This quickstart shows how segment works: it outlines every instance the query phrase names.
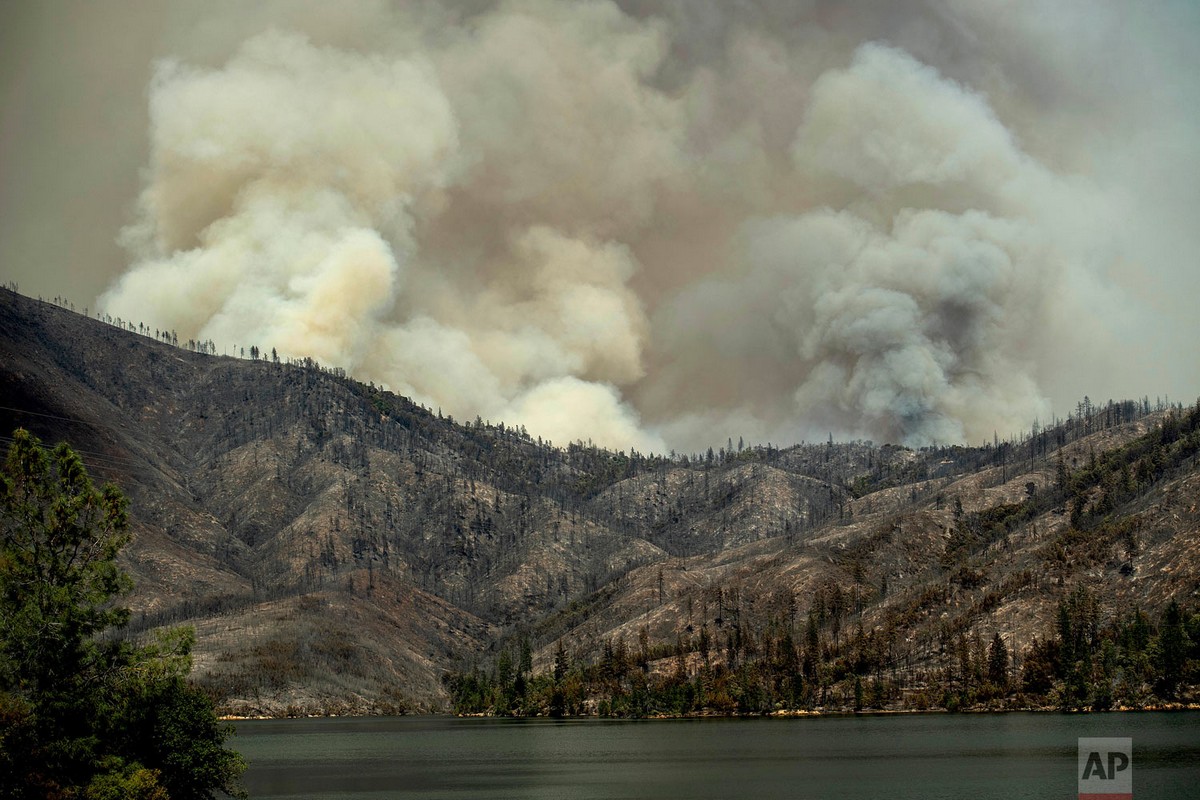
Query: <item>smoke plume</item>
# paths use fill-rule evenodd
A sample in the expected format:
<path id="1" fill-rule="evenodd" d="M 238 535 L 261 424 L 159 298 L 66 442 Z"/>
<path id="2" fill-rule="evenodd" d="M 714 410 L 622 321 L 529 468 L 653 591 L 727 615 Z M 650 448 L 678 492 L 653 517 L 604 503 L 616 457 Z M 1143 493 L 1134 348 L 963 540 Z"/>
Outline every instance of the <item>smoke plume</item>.
<path id="1" fill-rule="evenodd" d="M 1117 107 L 1128 98 L 1142 113 L 1168 113 L 1138 93 L 1147 78 L 1179 98 L 1195 88 L 1131 46 L 1112 48 L 1112 37 L 1129 23 L 1119 6 L 1085 4 L 1045 13 L 1040 3 L 953 3 L 754 3 L 513 0 L 499 3 L 355 4 L 341 12 L 289 4 L 222 21 L 225 55 L 160 60 L 149 90 L 150 154 L 134 220 L 121 234 L 132 263 L 101 297 L 105 310 L 192 338 L 315 358 L 464 419 L 502 420 L 561 444 L 578 439 L 638 450 L 693 449 L 739 437 L 782 444 L 828 434 L 917 444 L 977 441 L 1044 419 L 1076 393 L 1122 394 L 1149 371 L 1123 366 L 1124 384 L 1093 385 L 1105 358 L 1131 358 L 1129 332 L 1137 328 L 1163 364 L 1188 312 L 1178 301 L 1135 289 L 1148 278 L 1197 289 L 1196 276 L 1171 260 L 1196 235 L 1182 219 L 1140 207 L 1142 198 L 1196 199 L 1194 185 L 1165 176 L 1157 185 L 1137 177 L 1133 118 Z M 1195 152 L 1193 119 L 1166 116 L 1157 153 Z M 1200 372 L 1193 355 L 1177 385 L 1196 386 Z M 1048 42 L 1069 41 L 1060 63 L 1047 63 Z"/>

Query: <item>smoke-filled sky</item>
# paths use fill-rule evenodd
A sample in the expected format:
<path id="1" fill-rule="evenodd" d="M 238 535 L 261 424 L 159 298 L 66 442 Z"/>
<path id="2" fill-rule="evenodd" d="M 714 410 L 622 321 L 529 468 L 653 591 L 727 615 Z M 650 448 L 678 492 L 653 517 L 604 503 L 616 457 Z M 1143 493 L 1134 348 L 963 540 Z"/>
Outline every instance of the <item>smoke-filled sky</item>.
<path id="1" fill-rule="evenodd" d="M 578 438 L 620 448 L 693 450 L 739 438 L 782 445 L 829 436 L 918 444 L 985 440 L 1070 411 L 1077 399 L 1159 395 L 1190 401 L 1200 390 L 1200 60 L 1200 7 L 1191 2 L 992 0 L 670 0 L 357 3 L 111 0 L 3 4 L 0 22 L 0 273 L 28 294 L 57 295 L 190 338 L 314 357 L 464 419 L 504 420 L 561 444 Z"/>

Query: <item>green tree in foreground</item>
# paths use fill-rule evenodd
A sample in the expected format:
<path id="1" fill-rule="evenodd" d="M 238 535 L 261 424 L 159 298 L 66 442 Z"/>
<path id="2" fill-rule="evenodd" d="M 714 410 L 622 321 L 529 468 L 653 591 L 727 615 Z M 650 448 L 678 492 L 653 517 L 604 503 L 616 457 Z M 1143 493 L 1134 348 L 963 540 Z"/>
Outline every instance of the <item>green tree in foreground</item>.
<path id="1" fill-rule="evenodd" d="M 193 638 L 189 629 L 162 634 L 154 645 L 138 647 L 111 634 L 128 620 L 129 610 L 112 602 L 132 585 L 114 559 L 127 540 L 126 499 L 113 484 L 95 490 L 78 456 L 64 443 L 48 453 L 28 431 L 17 430 L 0 474 L 0 798 L 49 798 L 177 800 L 212 797 L 216 790 L 242 795 L 235 782 L 245 766 L 237 753 L 222 747 L 230 728 L 219 724 L 209 697 L 187 683 Z"/>

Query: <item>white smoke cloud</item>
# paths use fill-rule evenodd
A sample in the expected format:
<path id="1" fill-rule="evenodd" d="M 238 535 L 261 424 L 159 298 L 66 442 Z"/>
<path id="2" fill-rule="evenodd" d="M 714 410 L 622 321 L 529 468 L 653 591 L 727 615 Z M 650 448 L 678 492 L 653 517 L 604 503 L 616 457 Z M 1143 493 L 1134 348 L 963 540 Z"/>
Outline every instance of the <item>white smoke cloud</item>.
<path id="1" fill-rule="evenodd" d="M 679 103 L 646 84 L 665 56 L 666 39 L 659 23 L 631 20 L 610 2 L 512 2 L 447 33 L 451 41 L 433 55 L 461 122 L 464 147 L 475 167 L 465 187 L 472 204 L 480 204 L 512 225 L 546 225 L 573 234 L 586 233 L 602 237 L 620 235 L 645 224 L 653 209 L 655 188 L 681 169 L 682 114 Z"/>
<path id="2" fill-rule="evenodd" d="M 1038 379 L 1037 352 L 1046 340 L 1062 337 L 1049 301 L 1068 279 L 1073 293 L 1096 301 L 1095 280 L 1070 229 L 1079 209 L 1100 210 L 1088 190 L 1058 179 L 1023 153 L 983 99 L 897 49 L 869 43 L 857 49 L 848 67 L 826 71 L 812 85 L 806 112 L 790 150 L 801 180 L 834 182 L 826 194 L 845 199 L 843 212 L 823 208 L 742 226 L 744 276 L 697 283 L 679 294 L 659 333 L 672 346 L 702 337 L 701 328 L 713 324 L 715 305 L 733 320 L 755 320 L 753 333 L 725 341 L 736 349 L 706 348 L 711 366 L 756 359 L 756 369 L 778 376 L 772 395 L 790 394 L 793 404 L 781 422 L 810 437 L 826 430 L 916 444 L 981 440 L 994 430 L 1016 431 L 1051 410 Z M 712 425 L 711 414 L 675 424 Z M 1076 340 L 1080 354 L 1098 343 Z M 782 434 L 778 420 L 766 430 Z M 1090 310 L 1108 311 L 1107 301 Z"/>
<path id="3" fill-rule="evenodd" d="M 660 448 L 660 439 L 642 431 L 612 386 L 639 380 L 646 321 L 640 301 L 627 285 L 638 265 L 626 246 L 596 237 L 643 224 L 653 199 L 649 187 L 675 169 L 673 103 L 640 81 L 661 56 L 661 35 L 603 3 L 570 8 L 554 4 L 523 4 L 479 20 L 440 48 L 380 56 L 316 45 L 302 35 L 270 31 L 250 38 L 222 69 L 198 69 L 170 62 L 161 65 L 150 93 L 154 156 L 137 223 L 124 236 L 140 260 L 102 299 L 112 313 L 132 317 L 150 308 L 162 322 L 203 340 L 268 344 L 289 355 L 307 355 L 397 388 L 464 418 L 474 415 L 528 424 L 562 442 L 591 438 L 621 447 Z M 457 240 L 460 225 L 495 240 L 479 253 Z"/>
<path id="4" fill-rule="evenodd" d="M 125 232 L 126 241 L 141 258 L 101 301 L 115 313 L 132 318 L 151 308 L 164 323 L 196 338 L 246 344 L 258 342 L 354 369 L 360 366 L 383 313 L 389 312 L 415 244 L 411 230 L 421 194 L 437 188 L 452 170 L 457 143 L 453 114 L 428 65 L 416 60 L 382 60 L 316 47 L 299 35 L 270 33 L 251 39 L 223 70 L 199 70 L 168 62 L 160 66 L 151 93 L 154 156 L 138 223 Z"/>
<path id="5" fill-rule="evenodd" d="M 857 49 L 850 67 L 827 71 L 813 84 L 808 109 L 793 150 L 795 159 L 809 169 L 826 170 L 873 194 L 916 184 L 939 186 L 950 183 L 975 184 L 992 194 L 1000 193 L 1020 168 L 1021 158 L 1007 129 L 1000 124 L 984 100 L 901 51 L 871 42 Z"/>
<path id="6" fill-rule="evenodd" d="M 631 420 L 636 418 L 635 413 L 622 402 L 616 389 L 608 385 L 582 381 L 572 377 L 564 377 L 540 384 L 520 398 L 511 409 L 512 418 L 534 420 L 539 435 L 558 445 L 577 439 L 579 430 L 588 430 L 592 435 L 584 441 L 629 443 L 645 452 L 665 452 L 666 443 L 656 436 L 648 435 L 634 426 Z"/>
<path id="7" fill-rule="evenodd" d="M 821 223 L 849 228 L 845 237 L 854 244 L 836 260 L 810 266 L 806 273 L 816 291 L 788 287 L 783 290 L 781 316 L 801 333 L 799 356 L 814 366 L 794 393 L 799 412 L 813 408 L 817 417 L 833 417 L 834 427 L 847 429 L 860 417 L 889 440 L 957 442 L 967 437 L 967 425 L 991 425 L 1014 431 L 1049 409 L 1028 369 L 1024 348 L 1040 333 L 1048 265 L 1052 263 L 1026 226 L 972 212 L 960 215 L 924 210 L 901 212 L 888 231 L 877 231 L 847 214 Z M 781 232 L 788 244 L 805 248 L 807 220 L 800 220 L 799 230 Z"/>
<path id="8" fill-rule="evenodd" d="M 1062 146 L 1062 131 L 1085 131 L 1088 114 L 1062 111 L 1095 100 L 1096 56 L 1111 18 L 1067 10 L 1041 25 L 1036 7 L 1019 6 L 996 26 L 1014 41 L 990 38 L 989 17 L 949 3 L 850 4 L 838 14 L 821 3 L 760 3 L 733 15 L 720 3 L 518 0 L 479 4 L 354 5 L 343 14 L 299 5 L 244 16 L 244 38 L 226 58 L 160 63 L 150 90 L 151 155 L 135 221 L 122 236 L 134 262 L 101 299 L 111 313 L 224 344 L 266 347 L 336 365 L 464 419 L 504 420 L 561 444 L 578 439 L 644 450 L 701 448 L 740 436 L 780 444 L 834 433 L 910 443 L 974 441 L 1021 428 L 1091 388 L 1100 359 L 1144 313 L 1127 296 L 1131 263 L 1163 265 L 1168 242 L 1192 242 L 1195 232 L 1132 209 L 1120 143 L 1087 134 L 1087 157 Z M 1052 79 L 1029 68 L 1051 27 L 1061 35 L 1066 19 L 1091 33 L 1075 41 L 1070 69 Z M 1176 119 L 1170 142 L 1195 127 Z"/>

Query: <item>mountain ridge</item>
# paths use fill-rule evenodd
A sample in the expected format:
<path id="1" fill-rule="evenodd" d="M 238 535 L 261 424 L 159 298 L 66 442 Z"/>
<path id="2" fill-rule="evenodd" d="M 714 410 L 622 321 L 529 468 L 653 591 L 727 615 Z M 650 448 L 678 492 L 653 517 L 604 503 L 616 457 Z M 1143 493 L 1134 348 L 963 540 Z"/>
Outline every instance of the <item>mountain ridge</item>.
<path id="1" fill-rule="evenodd" d="M 695 458 L 616 453 L 577 443 L 554 449 L 504 425 L 462 424 L 310 361 L 278 363 L 197 353 L 6 291 L 0 293 L 0 351 L 4 381 L 0 424 L 73 444 L 99 479 L 114 478 L 131 497 L 133 541 L 122 559 L 136 581 L 131 633 L 184 622 L 197 627 L 196 677 L 230 714 L 381 713 L 446 709 L 449 699 L 446 675 L 493 659 L 518 639 L 531 639 L 531 664 L 548 670 L 560 648 L 581 664 L 642 635 L 657 653 L 682 648 L 696 661 L 699 634 L 757 637 L 784 618 L 797 639 L 816 596 L 837 586 L 851 596 L 846 625 L 904 632 L 906 661 L 933 669 L 946 629 L 1002 634 L 1018 655 L 1053 629 L 1055 609 L 1080 584 L 1111 602 L 1159 611 L 1171 600 L 1194 603 L 1200 574 L 1200 487 L 1194 454 L 1143 482 L 1128 497 L 1103 483 L 1081 491 L 1081 517 L 1138 518 L 1137 532 L 1075 535 L 1074 508 L 1039 503 L 1062 495 L 1061 472 L 1080 477 L 1106 456 L 1186 416 L 1182 408 L 1151 408 L 1148 401 L 1081 405 L 1077 416 L 1017 441 L 915 450 L 863 442 L 739 448 Z"/>

